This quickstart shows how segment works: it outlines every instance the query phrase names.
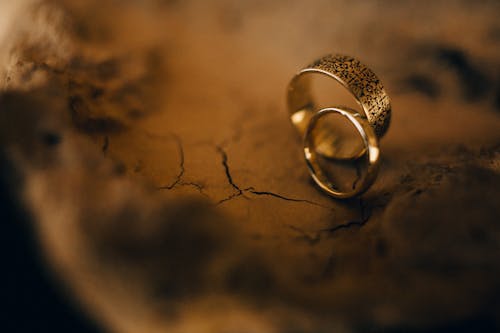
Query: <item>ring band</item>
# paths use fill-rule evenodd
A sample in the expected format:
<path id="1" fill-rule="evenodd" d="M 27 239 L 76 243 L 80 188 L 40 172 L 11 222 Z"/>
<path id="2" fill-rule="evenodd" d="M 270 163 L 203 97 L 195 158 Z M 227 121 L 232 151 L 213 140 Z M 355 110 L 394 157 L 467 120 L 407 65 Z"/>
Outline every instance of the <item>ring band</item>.
<path id="1" fill-rule="evenodd" d="M 342 55 L 327 55 L 298 72 L 291 81 L 288 88 L 288 107 L 292 122 L 302 135 L 311 116 L 318 110 L 311 89 L 310 78 L 314 75 L 325 75 L 334 79 L 347 89 L 354 97 L 361 108 L 369 123 L 374 129 L 378 138 L 381 138 L 386 132 L 390 124 L 391 112 L 391 107 L 389 98 L 382 84 L 376 75 L 369 68 L 353 57 Z"/>
<path id="2" fill-rule="evenodd" d="M 365 118 L 363 118 L 357 111 L 345 107 L 340 108 L 326 108 L 319 111 L 311 118 L 304 137 L 304 152 L 306 161 L 310 174 L 317 185 L 325 192 L 337 198 L 342 199 L 354 197 L 361 194 L 367 190 L 374 182 L 378 173 L 379 163 L 379 147 L 378 140 L 372 127 Z M 340 191 L 329 179 L 318 162 L 317 150 L 315 148 L 313 131 L 317 127 L 317 123 L 320 119 L 329 114 L 338 114 L 342 116 L 352 123 L 362 138 L 365 149 L 365 153 L 360 158 L 365 165 L 365 170 L 364 175 L 360 174 L 354 183 L 351 191 Z"/>
<path id="3" fill-rule="evenodd" d="M 361 194 L 369 188 L 375 179 L 378 171 L 379 150 L 378 141 L 388 130 L 391 117 L 391 107 L 389 98 L 382 84 L 378 78 L 369 68 L 353 57 L 342 55 L 327 55 L 301 70 L 293 78 L 288 87 L 287 98 L 290 120 L 304 140 L 304 152 L 307 164 L 312 177 L 322 190 L 337 198 L 348 198 Z M 356 129 L 361 137 L 364 149 L 350 150 L 346 153 L 337 142 L 337 134 L 334 127 L 325 129 L 321 135 L 329 144 L 329 149 L 316 149 L 313 132 L 317 129 L 319 119 L 330 114 L 340 115 L 349 121 Z M 339 191 L 328 178 L 317 161 L 318 154 L 323 157 L 335 160 L 363 160 L 365 173 L 362 179 L 357 180 L 357 186 L 353 186 L 352 191 Z M 360 109 L 359 111 L 343 106 L 328 106 L 319 110 L 312 88 L 311 80 L 319 75 L 333 79 L 350 92 Z"/>

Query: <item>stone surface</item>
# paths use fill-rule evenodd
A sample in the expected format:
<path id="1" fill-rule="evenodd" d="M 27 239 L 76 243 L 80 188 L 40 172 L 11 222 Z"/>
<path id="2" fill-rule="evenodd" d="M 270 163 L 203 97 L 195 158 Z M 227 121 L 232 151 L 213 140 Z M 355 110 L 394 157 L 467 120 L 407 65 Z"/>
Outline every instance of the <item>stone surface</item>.
<path id="1" fill-rule="evenodd" d="M 5 6 L 0 57 L 0 139 L 2 153 L 21 179 L 17 198 L 29 213 L 47 263 L 74 301 L 82 304 L 91 317 L 109 330 L 120 332 L 292 332 L 441 331 L 473 324 L 490 332 L 498 329 L 500 285 L 500 213 L 498 203 L 500 184 L 500 120 L 497 98 L 500 81 L 498 4 L 493 1 L 478 5 L 467 2 L 423 4 L 417 1 L 368 3 L 359 1 L 268 2 L 134 1 L 117 4 L 111 1 L 27 1 Z M 329 51 L 355 55 L 371 66 L 384 83 L 392 99 L 394 112 L 391 127 L 382 142 L 382 170 L 373 188 L 360 199 L 339 202 L 320 193 L 310 180 L 301 155 L 300 141 L 288 120 L 284 100 L 285 86 L 297 69 Z"/>

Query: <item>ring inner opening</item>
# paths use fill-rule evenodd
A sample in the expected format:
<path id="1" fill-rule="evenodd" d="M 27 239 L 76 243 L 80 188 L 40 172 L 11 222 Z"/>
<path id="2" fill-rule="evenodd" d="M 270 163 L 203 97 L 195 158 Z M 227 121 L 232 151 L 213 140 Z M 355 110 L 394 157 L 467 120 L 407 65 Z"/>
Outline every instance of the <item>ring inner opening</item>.
<path id="1" fill-rule="evenodd" d="M 364 153 L 356 158 L 346 159 L 341 159 L 335 158 L 336 154 L 344 154 L 350 151 L 355 147 L 364 146 L 364 142 L 359 131 L 348 117 L 338 112 L 331 112 L 323 114 L 317 118 L 314 128 L 311 129 L 308 136 L 308 146 L 315 154 L 315 158 L 312 162 L 316 177 L 338 192 L 346 193 L 357 191 L 363 184 L 363 180 L 367 174 L 367 152 L 364 148 Z"/>
<path id="2" fill-rule="evenodd" d="M 302 74 L 296 83 L 293 93 L 295 95 L 292 101 L 292 107 L 297 111 L 291 115 L 292 121 L 301 133 L 304 133 L 307 126 L 312 116 L 321 109 L 332 107 L 345 107 L 357 111 L 360 115 L 364 116 L 364 112 L 358 102 L 348 89 L 335 79 L 325 74 L 314 72 Z M 347 159 L 357 159 L 365 153 L 365 148 L 361 137 L 353 131 L 349 130 L 345 124 L 343 125 L 338 122 L 323 121 L 317 125 L 317 140 L 322 141 L 318 143 L 317 153 L 325 158 L 342 160 Z"/>

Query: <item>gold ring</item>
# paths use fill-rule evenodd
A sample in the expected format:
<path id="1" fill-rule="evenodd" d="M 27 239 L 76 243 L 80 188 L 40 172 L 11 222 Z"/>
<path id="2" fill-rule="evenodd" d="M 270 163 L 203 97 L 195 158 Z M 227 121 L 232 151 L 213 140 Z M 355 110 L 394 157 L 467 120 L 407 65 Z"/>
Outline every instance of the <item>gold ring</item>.
<path id="1" fill-rule="evenodd" d="M 365 118 L 364 118 L 356 111 L 346 107 L 338 108 L 326 108 L 319 111 L 311 117 L 304 139 L 304 152 L 308 168 L 312 177 L 318 186 L 327 193 L 339 199 L 351 198 L 360 194 L 367 190 L 374 182 L 378 173 L 379 161 L 379 147 L 378 140 L 372 127 Z M 351 123 L 352 123 L 362 139 L 365 149 L 363 154 L 352 162 L 364 165 L 364 173 L 360 173 L 356 178 L 352 187 L 347 190 L 340 190 L 330 179 L 321 165 L 318 160 L 317 146 L 315 138 L 319 137 L 313 133 L 318 129 L 317 122 L 330 114 L 337 114 L 343 117 Z"/>
<path id="2" fill-rule="evenodd" d="M 378 171 L 379 151 L 378 140 L 387 132 L 391 117 L 391 107 L 389 98 L 382 84 L 378 78 L 370 69 L 355 58 L 343 55 L 328 55 L 299 71 L 290 82 L 287 95 L 288 108 L 291 121 L 304 140 L 304 152 L 307 164 L 312 177 L 322 190 L 337 198 L 349 198 L 360 194 L 367 190 L 375 180 Z M 359 172 L 351 188 L 340 189 L 325 170 L 319 159 L 340 163 L 355 163 L 358 171 L 361 163 L 363 173 Z M 340 103 L 321 105 L 314 84 L 318 78 L 326 78 L 336 86 L 345 88 L 354 103 Z M 341 140 L 338 127 L 327 123 L 323 119 L 332 115 L 339 116 L 353 126 L 361 139 L 354 145 Z M 333 90 L 329 89 L 327 95 L 331 97 L 339 96 L 339 89 L 335 95 Z"/>

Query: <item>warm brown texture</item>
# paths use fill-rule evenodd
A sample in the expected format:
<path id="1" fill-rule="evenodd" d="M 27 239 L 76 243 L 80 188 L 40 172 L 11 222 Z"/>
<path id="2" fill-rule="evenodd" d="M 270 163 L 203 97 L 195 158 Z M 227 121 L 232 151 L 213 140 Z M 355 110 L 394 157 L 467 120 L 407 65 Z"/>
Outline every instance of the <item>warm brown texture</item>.
<path id="1" fill-rule="evenodd" d="M 3 11 L 13 21 L 6 33 L 0 30 L 3 46 L 0 55 L 0 140 L 5 154 L 23 177 L 21 199 L 33 217 L 46 259 L 73 297 L 112 332 L 265 332 L 358 332 L 412 328 L 424 331 L 478 318 L 498 324 L 500 312 L 500 99 L 500 31 L 498 2 L 437 1 L 431 4 L 417 1 L 396 2 L 332 1 L 47 1 L 22 3 L 25 9 Z M 310 180 L 301 155 L 301 143 L 288 120 L 284 100 L 285 87 L 295 71 L 317 57 L 330 52 L 353 54 L 371 67 L 384 82 L 393 102 L 392 126 L 382 142 L 382 170 L 373 188 L 360 199 L 339 202 L 320 193 Z"/>

